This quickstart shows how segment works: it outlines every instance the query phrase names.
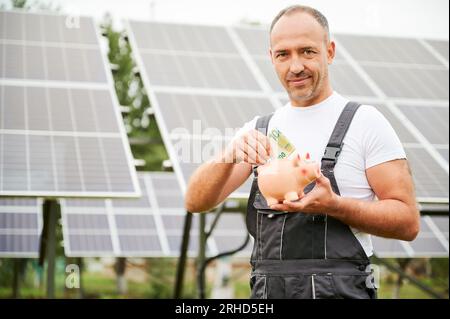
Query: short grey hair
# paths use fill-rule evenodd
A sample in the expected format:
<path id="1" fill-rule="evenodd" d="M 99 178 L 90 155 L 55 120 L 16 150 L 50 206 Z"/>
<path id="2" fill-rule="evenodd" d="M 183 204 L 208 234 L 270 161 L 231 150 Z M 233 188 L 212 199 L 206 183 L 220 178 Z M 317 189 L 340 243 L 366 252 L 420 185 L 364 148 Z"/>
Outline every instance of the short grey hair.
<path id="1" fill-rule="evenodd" d="M 299 12 L 303 12 L 307 13 L 313 17 L 324 29 L 326 31 L 327 39 L 330 39 L 329 25 L 327 20 L 325 16 L 319 11 L 318 10 L 308 6 L 298 5 L 292 5 L 281 10 L 273 20 L 270 27 L 270 32 L 271 34 L 273 28 L 278 21 L 282 16 L 288 15 L 292 13 Z"/>

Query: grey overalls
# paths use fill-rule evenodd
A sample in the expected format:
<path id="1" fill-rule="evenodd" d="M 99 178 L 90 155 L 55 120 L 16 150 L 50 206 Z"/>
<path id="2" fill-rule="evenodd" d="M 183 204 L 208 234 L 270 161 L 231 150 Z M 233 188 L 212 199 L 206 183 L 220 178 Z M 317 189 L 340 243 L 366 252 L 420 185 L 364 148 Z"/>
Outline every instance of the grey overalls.
<path id="1" fill-rule="evenodd" d="M 247 228 L 255 240 L 251 258 L 252 272 L 250 283 L 251 289 L 251 298 L 376 298 L 376 291 L 370 271 L 370 262 L 361 245 L 349 227 L 338 220 L 324 214 L 291 213 L 270 210 L 264 198 L 258 189 L 256 168 L 247 209 Z M 334 167 L 342 146 L 342 142 L 354 115 L 360 105 L 350 101 L 340 116 L 332 134 L 321 162 L 321 171 L 330 180 L 334 193 L 340 194 L 334 174 Z M 258 118 L 256 128 L 267 135 L 267 128 L 272 114 Z M 310 184 L 305 190 L 305 194 L 313 188 L 314 184 Z"/>

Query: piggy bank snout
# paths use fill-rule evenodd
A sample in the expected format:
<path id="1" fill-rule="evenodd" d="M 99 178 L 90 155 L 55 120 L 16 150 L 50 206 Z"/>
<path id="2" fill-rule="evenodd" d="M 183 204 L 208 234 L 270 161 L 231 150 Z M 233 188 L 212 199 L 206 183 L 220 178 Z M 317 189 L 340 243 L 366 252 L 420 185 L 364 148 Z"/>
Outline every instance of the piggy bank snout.
<path id="1" fill-rule="evenodd" d="M 295 168 L 296 174 L 296 175 L 299 179 L 299 182 L 303 184 L 306 181 L 313 181 L 318 178 L 321 174 L 320 168 L 318 164 L 316 163 L 312 163 L 310 164 L 300 165 Z"/>

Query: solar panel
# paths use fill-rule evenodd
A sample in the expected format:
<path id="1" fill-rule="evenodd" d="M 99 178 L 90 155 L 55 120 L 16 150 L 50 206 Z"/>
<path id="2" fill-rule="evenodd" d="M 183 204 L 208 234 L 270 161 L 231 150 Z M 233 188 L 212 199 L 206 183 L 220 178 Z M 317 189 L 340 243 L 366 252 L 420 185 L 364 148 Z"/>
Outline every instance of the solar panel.
<path id="1" fill-rule="evenodd" d="M 361 96 L 370 97 L 375 96 L 374 92 L 370 88 L 363 80 L 353 69 L 351 65 L 345 62 L 338 63 L 337 61 L 331 65 L 329 69 L 329 74 L 331 82 L 333 89 L 342 94 L 348 96 L 352 96 L 357 97 Z"/>
<path id="2" fill-rule="evenodd" d="M 78 27 L 72 28 L 66 22 L 66 17 L 60 15 L 2 11 L 0 15 L 0 111 L 0 196 L 91 197 L 135 197 L 139 194 L 138 183 L 122 120 L 113 88 L 113 79 L 107 67 L 97 31 L 92 18 L 80 17 Z"/>
<path id="3" fill-rule="evenodd" d="M 247 230 L 245 222 L 245 216 L 241 213 L 237 212 L 233 213 L 227 212 L 228 213 L 223 213 L 219 220 L 213 233 L 218 252 L 221 253 L 231 251 L 241 246 L 244 242 L 246 238 Z M 236 257 L 237 256 L 249 257 L 251 254 L 253 246 L 253 240 L 250 240 L 243 250 L 237 253 Z"/>
<path id="4" fill-rule="evenodd" d="M 39 255 L 39 242 L 43 223 L 42 218 L 42 205 L 40 201 L 36 199 L 0 198 L 0 258 L 37 258 Z"/>
<path id="5" fill-rule="evenodd" d="M 237 51 L 224 28 L 220 27 L 211 26 L 207 28 L 201 26 L 191 25 L 180 25 L 168 23 L 160 23 L 132 21 L 130 23 L 135 31 L 135 38 L 138 45 L 144 49 L 149 49 L 169 51 L 179 51 L 204 52 L 230 54 L 236 54 Z"/>
<path id="6" fill-rule="evenodd" d="M 43 80 L 56 81 L 90 82 L 99 83 L 106 82 L 106 75 L 99 49 L 87 48 L 82 49 L 66 47 L 42 47 L 42 44 L 36 45 L 28 44 L 25 46 L 20 43 L 4 43 L 0 45 L 1 58 L 9 60 L 7 65 L 6 63 L 3 73 L 3 78 L 16 79 Z M 48 67 L 46 68 L 42 61 L 47 61 Z"/>
<path id="7" fill-rule="evenodd" d="M 416 190 L 416 194 L 418 201 L 426 200 L 431 201 L 434 199 L 440 201 L 448 201 L 448 176 L 442 167 L 435 161 L 414 136 L 390 110 L 384 105 L 377 105 L 377 109 L 387 118 L 395 130 L 404 146 L 414 179 Z M 399 104 L 398 107 L 407 118 L 414 123 L 417 128 L 427 139 L 431 143 L 435 146 L 437 150 L 448 163 L 448 122 L 444 119 L 448 118 L 448 107 L 442 106 L 425 106 L 421 105 L 409 106 Z"/>
<path id="8" fill-rule="evenodd" d="M 443 149 L 438 149 L 438 151 L 441 155 L 448 163 L 449 159 L 449 149 L 447 148 L 441 148 Z"/>
<path id="9" fill-rule="evenodd" d="M 407 147 L 405 149 L 409 164 L 410 164 L 415 183 L 416 191 L 416 195 L 420 202 L 422 198 L 428 201 L 432 201 L 433 198 L 442 201 L 448 201 L 449 183 L 448 177 L 442 169 L 426 151 L 422 148 Z"/>
<path id="10" fill-rule="evenodd" d="M 447 60 L 447 63 L 449 60 L 449 45 L 448 41 L 438 40 L 427 40 L 426 42 L 432 46 L 441 56 Z"/>
<path id="11" fill-rule="evenodd" d="M 72 257 L 114 256 L 129 257 L 179 257 L 185 216 L 184 204 L 179 185 L 174 173 L 160 172 L 146 173 L 140 172 L 139 178 L 143 195 L 140 199 L 116 199 L 112 200 L 78 199 L 67 199 L 61 200 L 62 221 L 65 251 L 66 255 Z M 245 223 L 241 213 L 226 213 L 221 216 L 212 237 L 208 240 L 207 249 L 207 255 L 215 254 L 237 248 L 244 243 L 246 236 Z M 194 215 L 192 223 L 188 253 L 194 257 L 198 252 L 199 215 Z M 214 218 L 213 214 L 208 214 L 206 220 L 208 229 Z M 251 250 L 250 243 L 239 256 L 247 256 Z"/>
<path id="12" fill-rule="evenodd" d="M 238 128 L 244 124 L 248 120 L 253 118 L 262 112 L 271 112 L 273 107 L 267 98 L 211 95 L 185 94 L 181 94 L 164 92 L 154 94 L 159 104 L 163 106 L 162 118 L 169 132 L 180 132 L 188 130 L 184 133 L 190 135 L 225 136 L 232 137 L 235 132 L 231 130 L 228 133 L 227 128 Z"/>
<path id="13" fill-rule="evenodd" d="M 258 84 L 250 74 L 250 71 L 240 56 L 230 56 L 225 57 L 206 54 L 200 56 L 181 54 L 171 52 L 170 54 L 164 53 L 143 53 L 142 57 L 149 76 L 149 80 L 153 85 L 158 86 L 188 87 L 201 88 L 221 89 L 250 90 L 250 91 L 259 90 Z"/>
<path id="14" fill-rule="evenodd" d="M 171 146 L 173 156 L 178 156 L 175 163 L 183 188 L 191 172 L 206 158 L 187 158 L 181 154 L 175 155 L 180 146 L 184 146 L 190 154 L 197 157 L 201 156 L 195 147 L 200 144 L 202 149 L 206 146 L 216 150 L 225 145 L 225 141 L 203 141 L 199 139 L 194 139 L 193 136 L 203 134 L 205 129 L 215 128 L 204 134 L 212 137 L 225 135 L 232 136 L 234 132 L 226 132 L 224 128 L 237 128 L 247 120 L 249 116 L 253 117 L 259 113 L 258 107 L 262 107 L 270 111 L 274 109 L 268 99 L 262 98 L 254 98 L 255 93 L 260 94 L 261 89 L 246 65 L 225 29 L 221 27 L 190 27 L 162 24 L 150 24 L 138 22 L 130 22 L 130 28 L 136 30 L 135 41 L 142 51 L 142 62 L 141 66 L 147 69 L 146 73 L 150 75 L 148 79 L 152 86 L 203 88 L 214 89 L 209 92 L 203 91 L 199 94 L 188 93 L 160 90 L 155 90 L 155 99 L 166 107 L 161 109 L 160 115 L 168 125 L 163 130 L 167 132 L 164 137 Z M 156 61 L 150 61 L 146 59 L 149 47 L 160 50 L 158 54 L 174 59 L 170 64 L 177 65 L 178 71 L 168 74 L 164 71 L 165 76 L 173 75 L 188 82 L 180 83 L 160 82 L 154 77 L 155 71 L 150 65 Z M 147 32 L 159 33 L 154 39 L 164 38 L 167 42 L 149 41 L 142 35 Z M 232 91 L 243 90 L 253 92 L 246 97 L 246 93 L 214 94 L 217 89 Z M 191 44 L 186 45 L 185 41 L 174 41 L 180 33 L 184 39 L 198 39 Z M 178 128 L 187 128 L 182 139 L 175 133 Z M 194 123 L 201 123 L 200 131 L 195 130 Z M 216 42 L 224 42 L 226 46 L 220 45 L 215 47 Z M 217 67 L 214 61 L 218 61 L 221 66 Z M 205 151 L 206 157 L 213 153 Z M 240 108 L 241 104 L 245 104 L 247 108 Z M 175 37 L 169 37 L 168 33 Z M 204 73 L 200 75 L 199 70 Z"/>
<path id="15" fill-rule="evenodd" d="M 399 104 L 398 106 L 408 119 L 415 124 L 415 125 L 432 144 L 438 144 L 449 145 L 449 126 L 448 122 L 449 114 L 449 107 L 425 106 L 419 106 L 403 105 Z"/>
<path id="16" fill-rule="evenodd" d="M 372 241 L 376 255 L 381 258 L 404 258 L 409 257 L 409 255 L 404 247 L 406 243 L 396 240 L 392 239 L 388 239 L 372 236 Z"/>
<path id="17" fill-rule="evenodd" d="M 363 68 L 382 90 L 388 96 L 394 98 L 428 99 L 447 100 L 449 99 L 448 88 L 449 83 L 448 76 L 448 69 L 443 68 L 437 68 L 409 67 L 390 65 L 386 66 L 370 65 L 363 65 Z"/>
<path id="18" fill-rule="evenodd" d="M 193 26 L 159 23 L 148 23 L 132 21 L 128 24 L 130 42 L 136 50 L 137 61 L 150 94 L 163 137 L 172 159 L 183 191 L 191 172 L 201 163 L 226 145 L 237 129 L 250 119 L 263 112 L 268 113 L 273 112 L 274 106 L 269 96 L 264 94 L 260 79 L 255 79 L 251 66 L 247 65 L 246 58 L 242 56 L 228 29 L 221 27 Z M 233 195 L 239 197 L 248 193 L 248 182 Z M 213 139 L 225 136 L 224 140 Z M 150 40 L 148 34 L 152 35 Z"/>
<path id="19" fill-rule="evenodd" d="M 400 140 L 403 144 L 415 144 L 419 145 L 419 142 L 414 136 L 403 124 L 401 120 L 396 117 L 388 107 L 387 108 L 385 104 L 380 104 L 376 105 L 376 107 L 378 111 L 380 111 L 389 122 L 395 131 L 398 136 Z"/>
<path id="20" fill-rule="evenodd" d="M 388 239 L 372 236 L 372 239 L 376 255 L 381 258 L 403 258 L 441 257 L 448 258 L 449 254 L 448 231 L 449 218 L 443 216 L 435 217 L 425 216 L 421 218 L 421 230 L 415 240 L 410 242 Z"/>
<path id="21" fill-rule="evenodd" d="M 432 220 L 438 229 L 448 241 L 449 238 L 449 222 L 447 218 L 448 217 L 440 216 L 434 216 L 436 217 L 432 217 Z"/>
<path id="22" fill-rule="evenodd" d="M 200 163 L 192 158 L 186 160 L 180 149 L 181 144 L 191 145 L 189 150 L 194 149 L 194 143 L 202 144 L 200 149 L 209 148 L 204 153 L 209 154 L 212 147 L 210 138 L 228 127 L 235 128 L 250 120 L 256 115 L 267 114 L 273 109 L 287 102 L 285 91 L 278 79 L 270 60 L 268 27 L 211 27 L 152 22 L 129 21 L 127 30 L 135 56 L 156 113 L 157 120 L 183 192 L 189 177 Z M 418 200 L 448 201 L 448 120 L 448 65 L 443 60 L 448 53 L 448 41 L 423 40 L 338 34 L 333 36 L 337 42 L 336 56 L 329 73 L 333 88 L 350 99 L 377 106 L 390 122 L 398 134 L 411 160 L 417 188 Z M 213 57 L 224 60 L 238 59 L 244 63 L 239 76 L 229 78 L 229 82 L 219 77 L 212 79 L 202 75 L 197 69 L 207 69 L 200 72 L 213 72 L 217 68 L 207 61 Z M 246 184 L 231 196 L 245 197 L 250 189 L 248 180 Z M 212 33 L 226 43 L 227 50 L 217 44 L 217 38 L 211 39 Z M 248 85 L 251 81 L 241 80 L 245 77 L 253 78 L 258 85 Z M 205 133 L 197 127 L 218 129 Z M 149 58 L 152 54 L 158 61 Z M 204 64 L 194 59 L 204 60 Z M 167 59 L 167 63 L 160 59 Z"/>
<path id="23" fill-rule="evenodd" d="M 437 59 L 430 55 L 428 50 L 416 39 L 383 37 L 377 36 L 347 35 L 339 34 L 335 36 L 339 42 L 347 49 L 358 62 L 370 62 L 389 63 L 410 64 L 433 65 L 442 66 L 442 63 Z"/>
<path id="24" fill-rule="evenodd" d="M 103 256 L 126 257 L 178 257 L 180 248 L 185 215 L 184 204 L 179 185 L 174 174 L 162 172 L 144 173 L 140 172 L 139 177 L 140 185 L 143 195 L 140 199 L 61 199 L 61 209 L 65 252 L 68 257 L 86 257 Z M 189 255 L 194 255 L 198 250 L 198 216 L 194 216 L 189 251 Z M 208 247 L 207 251 L 211 253 L 212 249 Z M 211 240 L 210 245 L 215 245 Z"/>

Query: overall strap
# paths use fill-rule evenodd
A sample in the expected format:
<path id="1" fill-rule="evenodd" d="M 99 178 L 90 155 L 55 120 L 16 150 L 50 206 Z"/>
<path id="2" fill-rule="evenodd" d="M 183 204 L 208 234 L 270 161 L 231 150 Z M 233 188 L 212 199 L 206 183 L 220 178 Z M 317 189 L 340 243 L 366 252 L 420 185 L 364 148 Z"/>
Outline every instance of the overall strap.
<path id="1" fill-rule="evenodd" d="M 258 117 L 255 127 L 256 130 L 263 134 L 267 136 L 268 127 L 270 120 L 274 114 L 273 111 L 272 113 L 262 116 Z M 253 169 L 254 176 L 256 177 L 257 176 L 256 165 Z"/>
<path id="2" fill-rule="evenodd" d="M 272 113 L 262 116 L 258 117 L 255 127 L 255 129 L 264 134 L 265 135 L 267 135 L 268 127 L 270 120 L 274 114 L 273 111 Z"/>
<path id="3" fill-rule="evenodd" d="M 256 171 L 257 166 L 253 166 L 253 172 L 254 176 L 252 184 L 248 201 L 247 209 L 246 222 L 247 228 L 250 234 L 256 239 L 256 234 L 257 214 L 253 204 L 255 200 L 256 194 L 258 189 L 257 178 L 257 169 Z M 267 136 L 268 126 L 269 122 L 273 115 L 273 112 L 264 116 L 260 116 L 257 120 L 255 127 L 256 131 L 257 130 Z"/>
<path id="4" fill-rule="evenodd" d="M 361 104 L 354 102 L 349 101 L 346 105 L 339 118 L 336 124 L 326 147 L 322 161 L 321 159 L 322 164 L 321 168 L 325 176 L 330 179 L 333 189 L 337 194 L 340 194 L 334 175 L 334 168 L 343 146 L 343 141 L 346 134 L 354 116 Z"/>

